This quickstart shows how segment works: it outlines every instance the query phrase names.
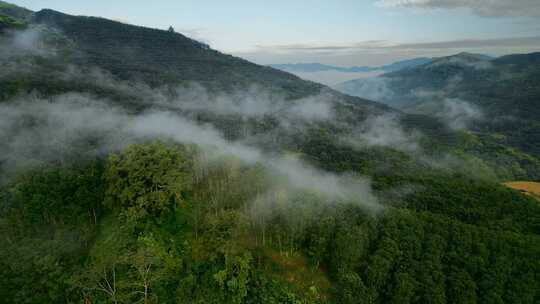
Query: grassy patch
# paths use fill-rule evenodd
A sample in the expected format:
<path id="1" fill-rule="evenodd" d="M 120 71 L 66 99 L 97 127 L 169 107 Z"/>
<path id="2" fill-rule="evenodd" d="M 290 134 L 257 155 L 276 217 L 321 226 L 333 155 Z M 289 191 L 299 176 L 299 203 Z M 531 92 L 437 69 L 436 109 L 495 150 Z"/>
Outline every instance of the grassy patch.
<path id="1" fill-rule="evenodd" d="M 531 196 L 540 201 L 540 183 L 536 182 L 514 181 L 516 182 L 510 182 L 504 183 L 504 185 L 511 188 L 519 191 L 527 195 Z"/>

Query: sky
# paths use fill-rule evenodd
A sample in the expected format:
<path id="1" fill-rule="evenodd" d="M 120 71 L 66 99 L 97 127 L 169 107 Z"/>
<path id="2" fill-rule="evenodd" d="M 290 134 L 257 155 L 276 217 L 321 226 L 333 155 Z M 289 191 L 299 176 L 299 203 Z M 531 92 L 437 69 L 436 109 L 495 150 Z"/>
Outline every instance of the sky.
<path id="1" fill-rule="evenodd" d="M 12 3 L 34 10 L 49 8 L 75 15 L 99 16 L 132 24 L 165 29 L 172 26 L 180 33 L 209 44 L 214 49 L 242 57 L 260 64 L 316 62 L 340 66 L 381 65 L 399 60 L 423 56 L 435 57 L 465 51 L 496 55 L 540 51 L 540 0 L 275 0 L 271 1 L 253 0 L 165 0 L 153 1 L 131 0 L 98 0 L 84 1 L 62 0 L 7 0 Z"/>

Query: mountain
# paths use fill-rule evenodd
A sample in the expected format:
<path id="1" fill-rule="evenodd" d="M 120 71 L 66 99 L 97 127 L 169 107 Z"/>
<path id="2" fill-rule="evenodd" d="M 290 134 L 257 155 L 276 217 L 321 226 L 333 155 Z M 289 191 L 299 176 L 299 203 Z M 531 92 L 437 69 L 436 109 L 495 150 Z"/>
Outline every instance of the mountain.
<path id="1" fill-rule="evenodd" d="M 157 84 L 182 81 L 196 81 L 210 83 L 217 86 L 235 82 L 240 86 L 253 81 L 265 86 L 286 87 L 295 87 L 296 90 L 310 92 L 321 88 L 317 85 L 301 81 L 294 76 L 275 70 L 258 66 L 241 59 L 220 53 L 211 49 L 206 45 L 177 33 L 133 26 L 100 18 L 71 16 L 50 10 L 43 10 L 34 14 L 32 22 L 52 26 L 60 30 L 69 40 L 73 41 L 85 56 L 74 58 L 73 64 L 93 64 L 99 67 L 105 68 L 122 78 L 140 78 L 145 81 Z"/>
<path id="2" fill-rule="evenodd" d="M 332 87 L 339 91 L 349 95 L 363 97 L 369 99 L 392 103 L 393 106 L 400 107 L 399 102 L 395 101 L 390 102 L 389 100 L 394 93 L 388 86 L 387 81 L 387 75 L 384 74 L 377 77 L 363 78 L 355 79 L 336 84 Z M 453 56 L 434 58 L 427 60 L 412 60 L 415 64 L 406 67 L 403 69 L 410 69 L 414 71 L 425 69 L 449 69 L 453 67 L 457 69 L 465 68 L 474 68 L 481 69 L 490 66 L 489 61 L 493 58 L 486 55 L 467 53 L 461 53 Z M 399 63 L 396 63 L 394 69 L 387 69 L 387 73 L 398 72 L 401 70 Z M 404 98 L 401 94 L 399 97 Z"/>
<path id="3" fill-rule="evenodd" d="M 0 235 L 0 298 L 7 303 L 350 303 L 538 303 L 540 240 L 540 206 L 535 199 L 500 184 L 509 179 L 540 180 L 540 161 L 497 133 L 457 129 L 441 116 L 404 112 L 378 102 L 345 95 L 329 88 L 268 67 L 264 67 L 216 51 L 181 34 L 135 26 L 94 17 L 73 16 L 46 9 L 21 19 L 12 11 L 0 37 Z M 522 91 L 507 96 L 524 96 L 536 90 L 533 74 L 536 58 L 519 56 L 493 60 L 507 68 L 503 81 Z M 476 77 L 500 77 L 466 58 L 464 63 L 439 64 L 425 69 L 425 77 L 482 73 Z M 387 74 L 389 78 L 413 69 Z"/>
<path id="4" fill-rule="evenodd" d="M 309 73 L 330 71 L 334 71 L 346 73 L 363 73 L 375 71 L 382 71 L 386 72 L 397 71 L 402 69 L 409 68 L 428 63 L 433 60 L 430 58 L 421 57 L 407 60 L 399 61 L 391 64 L 380 66 L 371 66 L 338 67 L 330 65 L 326 65 L 318 63 L 308 63 L 286 64 L 273 64 L 268 66 L 291 73 L 300 72 L 305 72 Z"/>
<path id="5" fill-rule="evenodd" d="M 540 147 L 538 143 L 540 109 L 539 104 L 540 92 L 536 84 L 540 74 L 539 53 L 511 55 L 493 59 L 480 55 L 463 53 L 435 60 L 431 63 L 406 70 L 386 74 L 373 79 L 352 81 L 336 86 L 342 92 L 382 101 L 390 105 L 410 112 L 434 115 L 442 115 L 441 111 L 460 108 L 465 112 L 479 111 L 485 119 L 473 122 L 473 129 L 478 131 L 500 133 L 505 137 L 506 142 L 536 156 L 540 156 Z"/>

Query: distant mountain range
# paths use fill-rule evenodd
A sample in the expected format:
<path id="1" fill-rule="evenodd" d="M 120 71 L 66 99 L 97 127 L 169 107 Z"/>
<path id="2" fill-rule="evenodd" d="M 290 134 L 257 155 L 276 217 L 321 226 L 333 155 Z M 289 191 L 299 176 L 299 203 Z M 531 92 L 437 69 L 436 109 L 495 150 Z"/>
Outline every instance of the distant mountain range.
<path id="1" fill-rule="evenodd" d="M 285 64 L 273 64 L 268 66 L 288 72 L 305 72 L 309 73 L 334 71 L 346 73 L 363 73 L 377 71 L 392 72 L 425 64 L 430 62 L 434 59 L 425 57 L 411 59 L 400 61 L 391 64 L 380 66 L 364 66 L 342 67 L 317 63 L 307 63 Z"/>

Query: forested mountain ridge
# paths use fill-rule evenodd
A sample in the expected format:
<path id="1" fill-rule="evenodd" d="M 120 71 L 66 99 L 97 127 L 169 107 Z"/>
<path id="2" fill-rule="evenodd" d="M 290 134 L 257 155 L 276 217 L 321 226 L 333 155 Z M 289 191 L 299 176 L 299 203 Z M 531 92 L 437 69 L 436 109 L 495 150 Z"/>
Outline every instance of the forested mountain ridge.
<path id="1" fill-rule="evenodd" d="M 463 100 L 478 107 L 488 119 L 478 122 L 476 127 L 478 130 L 503 134 L 507 137 L 507 143 L 537 157 L 540 156 L 540 149 L 538 145 L 540 133 L 540 89 L 537 84 L 540 79 L 540 52 L 520 55 L 511 55 L 487 61 L 483 60 L 463 66 L 443 66 L 431 68 L 427 66 L 414 71 L 398 73 L 387 75 L 391 80 L 401 84 L 395 86 L 397 94 L 403 94 L 405 100 L 409 97 L 416 112 L 430 113 L 430 106 L 426 99 L 430 97 L 417 98 L 410 96 L 416 92 L 422 91 L 426 92 L 433 91 L 443 92 L 439 98 L 432 98 L 433 102 L 446 98 Z"/>
<path id="2" fill-rule="evenodd" d="M 131 26 L 95 17 L 75 17 L 45 9 L 24 20 L 11 15 L 24 29 L 12 24 L 0 37 L 0 133 L 0 272 L 0 299 L 9 303 L 451 303 L 535 303 L 539 301 L 540 205 L 533 199 L 499 184 L 504 177 L 535 178 L 539 167 L 535 159 L 494 140 L 454 128 L 438 117 L 405 114 L 382 104 L 347 96 L 288 74 L 219 53 L 180 34 Z"/>
<path id="3" fill-rule="evenodd" d="M 270 86 L 285 88 L 289 86 L 308 91 L 316 90 L 319 85 L 301 81 L 294 76 L 255 65 L 242 59 L 220 53 L 211 49 L 206 45 L 177 33 L 135 26 L 100 18 L 75 16 L 66 15 L 52 10 L 43 10 L 33 14 L 32 23 L 49 25 L 60 30 L 66 37 L 74 42 L 79 50 L 85 54 L 84 58 L 80 58 L 74 63 L 83 64 L 92 64 L 107 69 L 122 78 L 140 77 L 144 82 L 166 83 L 171 80 L 177 82 L 183 80 L 223 83 L 229 84 L 236 82 L 240 85 L 249 80 L 255 80 Z"/>
<path id="4" fill-rule="evenodd" d="M 454 115 L 460 115 L 465 119 L 471 115 L 470 129 L 487 134 L 498 134 L 505 138 L 500 142 L 521 150 L 536 157 L 540 156 L 539 138 L 540 94 L 538 83 L 540 72 L 540 53 L 531 53 L 505 56 L 493 59 L 466 54 L 461 54 L 443 58 L 422 66 L 411 69 L 386 74 L 371 80 L 360 80 L 356 83 L 343 84 L 342 91 L 366 97 L 371 96 L 378 100 L 408 112 L 444 116 L 444 112 L 454 112 Z"/>

